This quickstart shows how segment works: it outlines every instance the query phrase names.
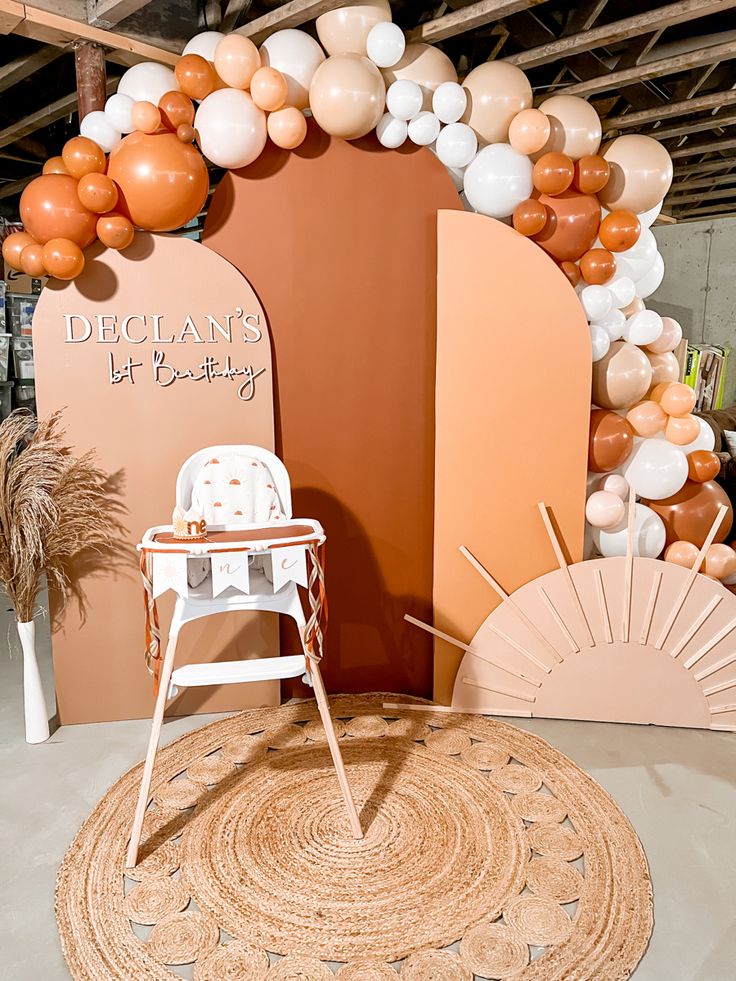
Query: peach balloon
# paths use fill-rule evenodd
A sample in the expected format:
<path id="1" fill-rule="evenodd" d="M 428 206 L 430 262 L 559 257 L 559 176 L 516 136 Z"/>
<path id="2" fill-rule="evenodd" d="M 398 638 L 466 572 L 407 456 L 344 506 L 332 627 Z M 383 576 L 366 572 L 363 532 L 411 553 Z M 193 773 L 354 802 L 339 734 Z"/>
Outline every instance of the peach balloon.
<path id="1" fill-rule="evenodd" d="M 611 177 L 600 193 L 601 203 L 610 211 L 622 209 L 641 214 L 655 207 L 666 195 L 672 182 L 673 166 L 669 153 L 662 144 L 648 136 L 639 134 L 626 134 L 616 138 L 604 147 L 602 154 L 611 167 Z"/>
<path id="2" fill-rule="evenodd" d="M 76 243 L 66 238 L 53 238 L 43 245 L 43 263 L 49 275 L 61 280 L 67 281 L 75 278 L 83 271 L 85 263 L 84 253 Z"/>
<path id="3" fill-rule="evenodd" d="M 523 110 L 514 116 L 509 126 L 508 137 L 509 142 L 513 148 L 520 152 L 528 155 L 540 151 L 545 144 L 550 134 L 550 122 L 546 115 L 538 109 L 530 108 Z"/>
<path id="4" fill-rule="evenodd" d="M 265 111 L 273 112 L 282 108 L 286 101 L 288 90 L 287 82 L 282 73 L 272 67 L 264 66 L 256 70 L 250 82 L 250 94 L 256 106 Z"/>
<path id="5" fill-rule="evenodd" d="M 217 78 L 215 71 L 210 63 L 200 56 L 195 54 L 187 54 L 180 58 L 175 67 L 175 77 L 181 91 L 192 99 L 201 100 L 215 90 Z M 229 35 L 234 37 L 239 35 Z"/>
<path id="6" fill-rule="evenodd" d="M 726 544 L 713 544 L 708 549 L 705 556 L 704 567 L 705 574 L 712 576 L 716 579 L 720 580 L 732 575 L 736 570 L 736 551 L 730 546 Z"/>
<path id="7" fill-rule="evenodd" d="M 680 373 L 679 363 L 673 353 L 657 354 L 645 353 L 650 363 L 652 370 L 652 384 L 678 381 Z"/>
<path id="8" fill-rule="evenodd" d="M 228 87 L 244 90 L 248 88 L 255 73 L 261 65 L 261 58 L 257 48 L 250 39 L 239 33 L 232 33 L 225 36 L 219 41 L 215 50 L 214 66 L 217 74 Z"/>
<path id="9" fill-rule="evenodd" d="M 319 41 L 329 55 L 352 53 L 366 57 L 366 43 L 368 34 L 377 23 L 392 21 L 392 15 L 389 0 L 372 0 L 368 3 L 353 4 L 328 11 L 317 18 L 315 25 Z"/>
<path id="10" fill-rule="evenodd" d="M 116 206 L 118 199 L 118 189 L 114 182 L 106 174 L 93 173 L 81 178 L 76 189 L 80 201 L 85 208 L 98 214 L 110 211 Z"/>
<path id="11" fill-rule="evenodd" d="M 662 317 L 663 329 L 661 334 L 657 340 L 647 345 L 646 350 L 652 353 L 661 354 L 672 352 L 678 347 L 682 340 L 683 335 L 681 326 L 677 321 L 669 317 Z"/>
<path id="12" fill-rule="evenodd" d="M 147 101 L 134 102 L 131 112 L 131 120 L 135 130 L 149 134 L 155 133 L 160 128 L 162 123 L 161 114 L 159 108 L 152 103 Z"/>
<path id="13" fill-rule="evenodd" d="M 467 108 L 461 120 L 472 127 L 479 138 L 489 143 L 507 142 L 511 124 L 517 114 L 532 107 L 532 92 L 530 83 L 520 68 L 503 61 L 490 61 L 479 65 L 468 74 L 463 83 L 468 99 Z"/>
<path id="14" fill-rule="evenodd" d="M 679 540 L 674 542 L 666 548 L 664 555 L 664 560 L 681 566 L 685 568 L 691 569 L 699 553 L 698 547 L 690 541 Z"/>
<path id="15" fill-rule="evenodd" d="M 458 77 L 454 64 L 446 54 L 435 46 L 421 42 L 407 44 L 404 54 L 397 64 L 388 69 L 382 69 L 382 73 L 387 89 L 396 79 L 408 79 L 419 84 L 423 92 L 423 110 L 432 110 L 432 94 L 445 81 L 458 82 Z M 498 61 L 493 64 L 504 64 Z M 528 105 L 532 105 L 530 99 Z"/>
<path id="16" fill-rule="evenodd" d="M 651 385 L 652 369 L 645 353 L 633 344 L 623 341 L 617 341 L 612 343 L 607 354 L 593 365 L 592 391 L 593 401 L 596 405 L 609 409 L 627 408 L 640 401 Z"/>
<path id="17" fill-rule="evenodd" d="M 600 490 L 591 494 L 586 503 L 585 514 L 587 520 L 593 527 L 606 529 L 611 528 L 623 521 L 626 511 L 625 505 L 621 497 L 611 492 Z"/>
<path id="18" fill-rule="evenodd" d="M 59 174 L 68 175 L 69 171 L 64 163 L 62 156 L 55 156 L 48 159 L 44 164 L 42 170 L 42 174 Z"/>
<path id="19" fill-rule="evenodd" d="M 383 114 L 385 102 L 385 86 L 380 71 L 370 60 L 355 54 L 338 54 L 328 58 L 317 69 L 311 83 L 309 96 L 312 113 L 319 126 L 328 134 L 347 140 L 360 138 L 373 130 Z"/>
<path id="20" fill-rule="evenodd" d="M 36 278 L 42 277 L 46 275 L 46 270 L 43 261 L 43 246 L 37 243 L 33 243 L 26 246 L 23 250 L 20 257 L 20 262 L 22 270 L 26 275 Z"/>
<path id="21" fill-rule="evenodd" d="M 181 91 L 171 91 L 164 94 L 159 101 L 158 106 L 160 113 L 162 125 L 174 133 L 181 124 L 193 125 L 195 114 L 195 108 L 191 99 Z"/>
<path id="22" fill-rule="evenodd" d="M 628 498 L 630 489 L 628 482 L 622 475 L 613 473 L 603 477 L 598 484 L 598 489 L 615 494 L 623 500 Z"/>
<path id="23" fill-rule="evenodd" d="M 697 438 L 700 433 L 700 425 L 698 419 L 692 415 L 686 415 L 684 416 L 670 416 L 665 427 L 665 435 L 667 440 L 676 445 L 683 446 L 692 442 Z"/>
<path id="24" fill-rule="evenodd" d="M 104 173 L 106 166 L 106 155 L 99 145 L 89 138 L 82 136 L 77 136 L 67 141 L 62 151 L 62 159 L 69 175 L 77 179 L 87 174 L 95 172 Z"/>
<path id="25" fill-rule="evenodd" d="M 685 416 L 692 412 L 696 402 L 696 394 L 694 389 L 687 385 L 678 382 L 668 385 L 659 400 L 663 410 L 670 416 Z"/>
<path id="26" fill-rule="evenodd" d="M 14 270 L 19 272 L 23 271 L 20 260 L 23 251 L 28 245 L 37 244 L 35 239 L 26 231 L 12 233 L 5 238 L 2 243 L 2 256 L 6 264 Z"/>
<path id="27" fill-rule="evenodd" d="M 627 319 L 635 314 L 640 312 L 645 309 L 644 301 L 636 295 L 633 300 L 626 306 L 622 308 L 622 312 Z M 648 346 L 646 350 L 650 350 Z"/>
<path id="28" fill-rule="evenodd" d="M 294 29 L 283 29 L 269 35 L 262 44 L 259 50 L 262 65 L 273 67 L 280 71 L 286 79 L 288 88 L 287 103 L 303 111 L 309 106 L 309 88 L 316 70 L 325 60 L 325 53 L 317 41 L 306 32 Z"/>
<path id="29" fill-rule="evenodd" d="M 82 248 L 87 247 L 95 238 L 96 215 L 82 205 L 77 194 L 78 181 L 71 176 L 56 174 L 38 176 L 26 187 L 21 196 L 19 210 L 25 228 L 34 239 L 42 244 L 56 238 L 69 239 Z"/>
<path id="30" fill-rule="evenodd" d="M 688 464 L 688 475 L 689 479 L 697 483 L 702 483 L 717 478 L 721 469 L 721 463 L 717 454 L 711 451 L 703 450 L 694 450 L 688 454 L 687 458 Z"/>
<path id="31" fill-rule="evenodd" d="M 283 149 L 293 150 L 302 143 L 307 133 L 307 122 L 302 112 L 294 107 L 289 106 L 271 113 L 267 118 L 267 129 L 269 137 L 275 145 Z"/>
<path id="32" fill-rule="evenodd" d="M 551 129 L 550 136 L 543 148 L 543 152 L 555 151 L 567 154 L 574 160 L 596 154 L 600 145 L 602 130 L 600 118 L 592 105 L 579 97 L 567 95 L 555 95 L 540 103 L 539 109 L 549 117 Z"/>
<path id="33" fill-rule="evenodd" d="M 634 405 L 627 413 L 625 417 L 639 437 L 651 437 L 664 430 L 667 422 L 667 415 L 656 401 L 647 400 Z"/>
<path id="34" fill-rule="evenodd" d="M 133 242 L 135 233 L 133 224 L 128 218 L 120 214 L 111 213 L 100 217 L 97 223 L 97 231 L 98 237 L 102 244 L 109 248 L 120 250 L 127 248 Z"/>

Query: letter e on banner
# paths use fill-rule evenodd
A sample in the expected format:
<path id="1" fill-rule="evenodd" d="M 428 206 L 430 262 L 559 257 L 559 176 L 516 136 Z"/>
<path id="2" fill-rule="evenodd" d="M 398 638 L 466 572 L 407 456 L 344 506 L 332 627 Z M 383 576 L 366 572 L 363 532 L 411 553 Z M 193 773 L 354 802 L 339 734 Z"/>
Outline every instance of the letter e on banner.
<path id="1" fill-rule="evenodd" d="M 179 596 L 187 597 L 188 593 L 187 570 L 187 554 L 158 552 L 153 554 L 153 599 L 172 588 Z"/>
<path id="2" fill-rule="evenodd" d="M 308 584 L 306 562 L 306 545 L 294 545 L 272 549 L 273 575 L 273 586 L 274 592 L 278 592 L 286 582 L 293 581 L 306 588 Z"/>
<path id="3" fill-rule="evenodd" d="M 216 597 L 226 589 L 231 586 L 244 593 L 249 594 L 249 571 L 248 566 L 249 556 L 247 552 L 220 552 L 211 554 L 212 583 L 213 597 Z"/>

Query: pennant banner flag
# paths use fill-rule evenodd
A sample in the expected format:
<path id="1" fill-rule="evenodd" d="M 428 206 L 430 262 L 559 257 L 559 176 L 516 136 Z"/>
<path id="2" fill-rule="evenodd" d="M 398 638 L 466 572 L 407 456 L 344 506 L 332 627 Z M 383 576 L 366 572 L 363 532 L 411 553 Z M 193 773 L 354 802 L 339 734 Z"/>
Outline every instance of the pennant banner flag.
<path id="1" fill-rule="evenodd" d="M 246 594 L 250 593 L 248 564 L 249 558 L 247 552 L 219 552 L 211 554 L 212 585 L 213 597 L 217 596 L 230 586 Z"/>
<path id="2" fill-rule="evenodd" d="M 180 596 L 187 596 L 188 592 L 187 571 L 187 554 L 159 552 L 153 553 L 152 586 L 154 599 L 171 588 Z"/>
<path id="3" fill-rule="evenodd" d="M 286 582 L 293 581 L 306 588 L 308 583 L 306 560 L 306 546 L 302 545 L 291 546 L 276 548 L 272 550 L 273 586 L 274 592 L 278 592 Z"/>

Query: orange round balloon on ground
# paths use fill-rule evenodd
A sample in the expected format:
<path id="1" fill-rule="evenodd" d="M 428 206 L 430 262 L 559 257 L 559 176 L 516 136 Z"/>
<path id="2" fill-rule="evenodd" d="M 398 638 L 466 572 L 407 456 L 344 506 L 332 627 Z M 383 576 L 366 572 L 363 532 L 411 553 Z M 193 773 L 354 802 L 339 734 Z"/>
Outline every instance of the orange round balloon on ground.
<path id="1" fill-rule="evenodd" d="M 723 542 L 728 536 L 733 523 L 733 510 L 730 500 L 721 486 L 713 480 L 699 483 L 688 480 L 680 491 L 668 498 L 661 500 L 642 500 L 662 518 L 666 531 L 668 543 L 684 540 L 692 543 L 699 548 L 703 545 L 710 529 L 717 515 L 720 505 L 726 505 L 727 511 L 715 537 L 715 542 Z"/>
<path id="2" fill-rule="evenodd" d="M 147 134 L 136 132 L 125 137 L 110 155 L 107 174 L 118 184 L 120 195 L 118 210 L 127 215 L 136 226 L 153 231 L 167 231 L 181 227 L 197 215 L 206 200 L 209 185 L 207 169 L 201 154 L 190 144 L 180 141 L 174 133 Z"/>
<path id="3" fill-rule="evenodd" d="M 42 277 L 46 275 L 46 270 L 43 261 L 43 246 L 37 243 L 33 243 L 26 246 L 23 250 L 20 257 L 20 262 L 22 270 L 26 275 L 37 278 Z"/>
<path id="4" fill-rule="evenodd" d="M 533 167 L 533 185 L 541 193 L 552 195 L 560 194 L 569 188 L 574 176 L 574 165 L 571 158 L 562 153 L 554 152 L 549 152 L 542 155 Z"/>
<path id="5" fill-rule="evenodd" d="M 521 234 L 528 237 L 539 233 L 544 227 L 547 220 L 547 212 L 545 207 L 538 199 L 529 199 L 520 203 L 513 212 L 512 221 L 513 227 Z"/>
<path id="6" fill-rule="evenodd" d="M 607 161 L 601 156 L 595 154 L 586 155 L 575 161 L 574 168 L 573 186 L 582 193 L 589 194 L 595 194 L 605 186 L 609 178 L 610 168 Z"/>
<path id="7" fill-rule="evenodd" d="M 538 200 L 547 207 L 547 219 L 544 229 L 532 238 L 550 255 L 557 260 L 577 260 L 591 248 L 597 236 L 601 213 L 600 204 L 595 196 L 582 194 L 568 189 L 557 196 L 542 194 Z"/>
<path id="8" fill-rule="evenodd" d="M 106 174 L 92 173 L 81 178 L 78 183 L 77 192 L 80 202 L 89 210 L 98 214 L 110 211 L 115 207 L 118 199 L 118 190 L 115 184 Z"/>
<path id="9" fill-rule="evenodd" d="M 2 256 L 7 265 L 16 271 L 22 271 L 22 267 L 20 262 L 21 254 L 28 245 L 36 244 L 36 240 L 26 231 L 12 233 L 5 238 L 2 243 Z"/>
<path id="10" fill-rule="evenodd" d="M 174 133 L 180 125 L 185 124 L 192 125 L 195 117 L 195 108 L 191 99 L 181 91 L 171 91 L 163 95 L 159 101 L 158 108 L 160 112 L 162 124 Z"/>
<path id="11" fill-rule="evenodd" d="M 132 222 L 124 215 L 112 213 L 103 216 L 98 220 L 97 227 L 98 238 L 106 247 L 118 250 L 126 249 L 134 240 L 135 232 Z"/>
<path id="12" fill-rule="evenodd" d="M 582 277 L 590 285 L 601 285 L 607 282 L 614 274 L 616 270 L 616 262 L 611 252 L 605 249 L 591 249 L 581 257 L 579 265 Z"/>
<path id="13" fill-rule="evenodd" d="M 90 173 L 104 173 L 106 165 L 106 159 L 105 154 L 101 147 L 92 140 L 83 136 L 77 136 L 69 140 L 65 145 L 62 151 L 62 160 L 69 174 L 78 179 Z"/>
<path id="14" fill-rule="evenodd" d="M 589 438 L 588 469 L 596 473 L 604 473 L 615 469 L 625 462 L 633 450 L 634 431 L 627 421 L 615 412 L 603 409 L 596 409 L 591 412 Z"/>
<path id="15" fill-rule="evenodd" d="M 42 174 L 70 174 L 63 160 L 63 156 L 55 156 L 48 159 L 44 164 L 42 170 Z"/>
<path id="16" fill-rule="evenodd" d="M 193 54 L 188 54 L 180 58 L 174 69 L 177 82 L 183 93 L 193 99 L 202 100 L 216 88 L 216 76 L 215 71 L 211 64 L 199 55 Z"/>
<path id="17" fill-rule="evenodd" d="M 689 479 L 695 482 L 700 483 L 715 479 L 720 472 L 721 466 L 720 460 L 714 452 L 705 450 L 695 450 L 688 454 L 687 458 L 688 464 L 688 475 Z"/>
<path id="18" fill-rule="evenodd" d="M 69 175 L 50 174 L 35 178 L 24 190 L 20 200 L 20 215 L 25 228 L 34 239 L 43 244 L 54 238 L 68 239 L 85 249 L 96 237 L 95 227 L 97 216 L 82 205 L 77 194 L 78 181 Z"/>
<path id="19" fill-rule="evenodd" d="M 83 271 L 85 263 L 84 254 L 77 244 L 69 239 L 55 238 L 48 241 L 43 247 L 43 263 L 50 276 L 67 281 L 75 278 Z"/>
<path id="20" fill-rule="evenodd" d="M 641 225 L 637 216 L 633 212 L 622 210 L 609 213 L 601 222 L 599 236 L 602 245 L 611 252 L 620 252 L 629 249 L 638 241 L 641 231 Z"/>

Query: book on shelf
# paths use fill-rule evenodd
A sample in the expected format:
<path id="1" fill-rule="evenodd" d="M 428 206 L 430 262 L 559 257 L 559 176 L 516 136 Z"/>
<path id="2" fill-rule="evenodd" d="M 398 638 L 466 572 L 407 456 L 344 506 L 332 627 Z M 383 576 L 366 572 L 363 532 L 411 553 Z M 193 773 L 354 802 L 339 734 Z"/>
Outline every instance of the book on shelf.
<path id="1" fill-rule="evenodd" d="M 696 398 L 695 411 L 710 411 L 722 408 L 726 373 L 730 353 L 730 349 L 716 345 L 699 344 L 688 342 L 684 357 L 678 358 L 681 365 L 681 375 L 683 382 L 695 390 Z"/>

